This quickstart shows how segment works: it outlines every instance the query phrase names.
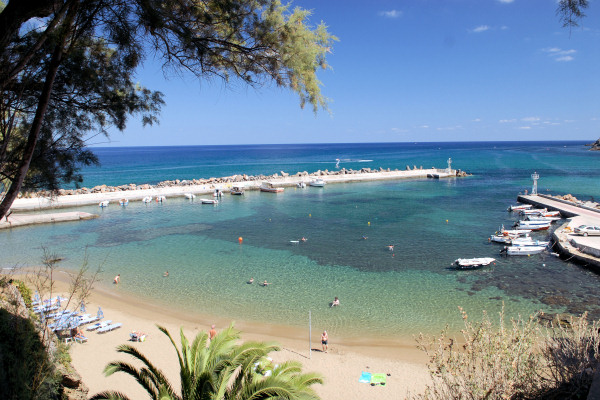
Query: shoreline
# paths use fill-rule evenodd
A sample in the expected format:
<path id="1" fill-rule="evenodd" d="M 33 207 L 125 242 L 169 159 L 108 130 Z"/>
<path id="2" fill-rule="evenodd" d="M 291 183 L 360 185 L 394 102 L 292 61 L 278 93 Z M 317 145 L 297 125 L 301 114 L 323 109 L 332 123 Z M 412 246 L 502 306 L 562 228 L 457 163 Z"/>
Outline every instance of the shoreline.
<path id="1" fill-rule="evenodd" d="M 281 350 L 270 354 L 275 363 L 290 360 L 301 361 L 304 372 L 319 372 L 324 375 L 325 384 L 316 386 L 317 393 L 324 399 L 335 399 L 358 398 L 364 399 L 403 398 L 409 393 L 421 393 L 430 379 L 426 365 L 427 356 L 416 348 L 416 342 L 401 338 L 396 341 L 381 340 L 366 333 L 364 339 L 352 340 L 330 336 L 329 353 L 321 352 L 320 331 L 312 331 L 311 353 L 308 346 L 308 330 L 290 327 L 236 320 L 235 327 L 242 332 L 242 341 L 254 340 L 279 343 Z M 123 323 L 122 328 L 103 334 L 84 331 L 89 340 L 84 344 L 71 344 L 72 363 L 90 389 L 90 395 L 109 389 L 121 391 L 133 398 L 141 398 L 145 392 L 127 375 L 121 373 L 106 378 L 102 372 L 106 363 L 117 360 L 132 361 L 127 356 L 116 352 L 116 347 L 122 344 L 129 344 L 140 349 L 177 387 L 179 381 L 177 357 L 168 338 L 156 328 L 156 324 L 166 327 L 178 346 L 180 342 L 178 333 L 181 327 L 190 341 L 201 331 L 207 332 L 212 324 L 216 325 L 218 331 L 229 325 L 231 321 L 204 313 L 184 313 L 153 303 L 146 302 L 129 295 L 113 291 L 106 284 L 96 284 L 87 303 L 87 312 L 94 314 L 98 306 L 102 307 L 105 319 Z M 357 381 L 362 371 L 390 374 L 386 386 L 373 387 Z M 65 293 L 68 289 L 69 273 L 58 270 L 55 293 Z M 128 341 L 129 332 L 135 329 L 149 334 L 146 342 L 134 343 Z"/>
<path id="2" fill-rule="evenodd" d="M 322 179 L 326 184 L 388 180 L 414 179 L 431 177 L 440 178 L 448 178 L 467 175 L 456 170 L 451 170 L 431 168 L 426 169 L 414 167 L 411 171 L 407 165 L 407 170 L 385 170 L 381 168 L 377 170 L 358 170 L 320 171 L 310 174 L 305 171 L 291 175 L 283 172 L 269 176 L 250 177 L 245 175 L 236 175 L 228 177 L 186 181 L 167 181 L 161 182 L 155 186 L 134 184 L 111 187 L 104 185 L 95 187 L 91 189 L 84 188 L 78 193 L 61 189 L 56 197 L 46 192 L 35 193 L 35 197 L 19 197 L 10 208 L 14 211 L 34 211 L 39 210 L 93 205 L 105 200 L 117 202 L 121 199 L 132 200 L 140 200 L 148 196 L 182 197 L 186 194 L 211 194 L 217 189 L 228 193 L 235 186 L 248 190 L 259 190 L 261 183 L 267 181 L 281 187 L 293 187 L 302 182 L 307 184 L 314 178 Z"/>

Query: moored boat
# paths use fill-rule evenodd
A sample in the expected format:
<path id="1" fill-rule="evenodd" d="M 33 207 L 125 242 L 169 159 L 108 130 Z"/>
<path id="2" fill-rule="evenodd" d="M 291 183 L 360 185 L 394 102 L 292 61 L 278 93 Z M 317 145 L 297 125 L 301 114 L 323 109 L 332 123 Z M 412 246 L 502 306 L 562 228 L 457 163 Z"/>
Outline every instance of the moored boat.
<path id="1" fill-rule="evenodd" d="M 273 183 L 269 182 L 263 182 L 260 187 L 260 191 L 264 192 L 275 193 L 280 193 L 284 191 L 284 188 L 275 186 Z"/>
<path id="2" fill-rule="evenodd" d="M 485 257 L 483 258 L 472 258 L 468 259 L 464 258 L 460 258 L 454 261 L 453 265 L 454 265 L 456 269 L 475 269 L 483 267 L 488 265 L 496 261 L 494 258 Z"/>
<path id="3" fill-rule="evenodd" d="M 547 209 L 545 208 L 541 209 L 529 209 L 521 210 L 520 213 L 522 215 L 536 215 L 547 212 Z"/>
<path id="4" fill-rule="evenodd" d="M 529 215 L 525 218 L 529 221 L 547 221 L 552 223 L 561 219 L 560 217 L 552 216 L 543 216 Z"/>
<path id="5" fill-rule="evenodd" d="M 200 200 L 202 204 L 214 204 L 214 205 L 218 204 L 219 201 L 215 199 L 210 199 L 202 198 Z"/>
<path id="6" fill-rule="evenodd" d="M 326 183 L 323 179 L 315 179 L 310 182 L 309 183 L 310 186 L 315 187 L 324 187 Z"/>
<path id="7" fill-rule="evenodd" d="M 230 193 L 232 195 L 243 195 L 244 193 L 244 188 L 242 187 L 238 187 L 236 186 L 231 188 Z"/>
<path id="8" fill-rule="evenodd" d="M 508 207 L 508 211 L 515 211 L 526 210 L 532 208 L 532 205 L 528 204 L 522 204 L 520 205 L 512 205 Z"/>
<path id="9" fill-rule="evenodd" d="M 548 246 L 550 242 L 548 241 L 544 241 L 534 240 L 530 238 L 524 239 L 526 238 L 520 238 L 522 239 L 517 239 L 513 240 L 510 244 L 513 246 L 541 246 L 546 247 Z"/>
<path id="10" fill-rule="evenodd" d="M 533 231 L 544 230 L 550 229 L 549 228 L 552 222 L 548 221 L 519 221 L 514 225 L 519 229 L 529 229 Z"/>
<path id="11" fill-rule="evenodd" d="M 530 255 L 542 253 L 546 248 L 546 246 L 508 246 L 503 249 L 499 252 L 509 255 Z"/>

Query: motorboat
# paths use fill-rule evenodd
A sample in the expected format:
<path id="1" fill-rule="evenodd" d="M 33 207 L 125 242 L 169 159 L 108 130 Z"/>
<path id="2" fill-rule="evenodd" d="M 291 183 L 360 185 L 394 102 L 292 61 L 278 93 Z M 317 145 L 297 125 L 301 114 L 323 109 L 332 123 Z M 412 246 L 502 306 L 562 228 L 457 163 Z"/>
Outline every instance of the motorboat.
<path id="1" fill-rule="evenodd" d="M 513 239 L 517 237 L 518 236 L 499 234 L 495 234 L 490 236 L 489 241 L 493 242 L 510 244 L 510 243 Z"/>
<path id="2" fill-rule="evenodd" d="M 104 200 L 99 203 L 99 207 L 104 208 L 104 207 L 108 207 L 109 203 L 109 200 Z"/>
<path id="3" fill-rule="evenodd" d="M 324 180 L 320 179 L 315 179 L 310 182 L 309 183 L 310 186 L 315 187 L 324 187 L 326 183 Z"/>
<path id="4" fill-rule="evenodd" d="M 152 202 L 153 199 L 152 196 L 147 196 L 143 198 L 142 201 L 143 202 L 147 204 Z"/>
<path id="5" fill-rule="evenodd" d="M 197 197 L 194 194 L 190 193 L 186 193 L 183 195 L 187 198 L 185 199 L 193 200 Z"/>
<path id="6" fill-rule="evenodd" d="M 540 213 L 540 216 L 545 217 L 559 217 L 561 216 L 560 211 L 547 211 L 543 213 Z"/>
<path id="7" fill-rule="evenodd" d="M 218 204 L 219 201 L 215 199 L 210 199 L 202 198 L 200 200 L 202 204 L 211 204 L 215 205 Z"/>
<path id="8" fill-rule="evenodd" d="M 260 187 L 260 191 L 264 192 L 275 193 L 280 193 L 284 191 L 284 188 L 275 186 L 273 183 L 269 182 L 263 182 Z"/>
<path id="9" fill-rule="evenodd" d="M 559 217 L 553 216 L 555 217 L 550 216 L 546 217 L 547 216 L 542 216 L 528 215 L 526 218 L 526 220 L 531 221 L 546 221 L 553 222 L 557 221 L 561 219 L 561 217 Z"/>
<path id="10" fill-rule="evenodd" d="M 233 195 L 244 195 L 244 188 L 242 187 L 232 187 L 230 191 L 230 194 Z"/>
<path id="11" fill-rule="evenodd" d="M 129 200 L 127 199 L 120 199 L 119 202 L 120 205 L 123 206 L 127 206 L 129 202 Z"/>
<path id="12" fill-rule="evenodd" d="M 535 231 L 542 230 L 546 230 L 550 228 L 551 222 L 549 221 L 519 221 L 514 225 L 519 229 L 529 229 Z"/>
<path id="13" fill-rule="evenodd" d="M 520 210 L 520 214 L 523 215 L 538 215 L 538 214 L 547 212 L 547 209 L 545 208 L 541 209 L 530 209 Z"/>
<path id="14" fill-rule="evenodd" d="M 532 205 L 530 204 L 523 204 L 521 205 L 512 205 L 508 207 L 508 211 L 518 211 L 530 209 L 532 208 Z"/>
<path id="15" fill-rule="evenodd" d="M 454 261 L 453 265 L 454 265 L 456 269 L 475 269 L 483 267 L 488 265 L 496 261 L 494 258 L 485 257 L 483 258 L 472 258 L 468 259 L 464 258 L 460 258 Z"/>
<path id="16" fill-rule="evenodd" d="M 510 244 L 513 246 L 541 246 L 546 247 L 548 246 L 550 242 L 548 241 L 544 241 L 534 240 L 530 238 L 526 239 L 524 238 L 520 238 L 522 239 L 517 239 L 513 240 Z"/>
<path id="17" fill-rule="evenodd" d="M 298 182 L 296 186 L 299 188 L 306 188 L 306 183 L 304 182 Z"/>
<path id="18" fill-rule="evenodd" d="M 157 203 L 161 203 L 165 201 L 166 201 L 166 197 L 162 195 L 158 196 L 157 196 L 155 200 L 156 200 Z"/>
<path id="19" fill-rule="evenodd" d="M 496 234 L 500 234 L 515 235 L 519 236 L 527 234 L 532 232 L 532 230 L 530 229 L 515 229 L 509 230 L 505 229 L 504 225 L 502 225 L 499 231 L 496 232 Z"/>
<path id="20" fill-rule="evenodd" d="M 546 248 L 546 246 L 507 246 L 499 252 L 509 255 L 530 255 L 542 253 Z"/>

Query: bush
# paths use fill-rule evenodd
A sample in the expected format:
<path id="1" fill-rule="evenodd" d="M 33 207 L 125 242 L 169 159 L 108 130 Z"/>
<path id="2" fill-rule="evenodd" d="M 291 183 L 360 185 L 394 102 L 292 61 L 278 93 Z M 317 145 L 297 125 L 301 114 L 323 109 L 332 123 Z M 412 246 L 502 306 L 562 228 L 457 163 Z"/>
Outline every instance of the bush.
<path id="1" fill-rule="evenodd" d="M 31 294 L 31 290 L 30 288 L 26 286 L 24 282 L 20 280 L 13 280 L 13 282 L 17 287 L 24 301 L 26 306 L 29 308 L 31 307 L 32 299 Z"/>
<path id="2" fill-rule="evenodd" d="M 538 315 L 532 315 L 526 320 L 519 317 L 506 324 L 503 309 L 499 314 L 498 324 L 494 325 L 485 311 L 481 322 L 475 323 L 469 321 L 466 312 L 460 309 L 464 323 L 462 334 L 464 344 L 458 345 L 448 334 L 447 328 L 437 337 L 418 336 L 418 348 L 425 351 L 429 357 L 428 365 L 432 381 L 423 394 L 415 398 L 424 399 L 546 399 L 586 398 L 594 371 L 600 362 L 598 323 L 588 324 L 585 315 L 578 319 L 572 319 L 570 324 L 564 325 L 558 324 L 545 329 L 538 324 Z"/>

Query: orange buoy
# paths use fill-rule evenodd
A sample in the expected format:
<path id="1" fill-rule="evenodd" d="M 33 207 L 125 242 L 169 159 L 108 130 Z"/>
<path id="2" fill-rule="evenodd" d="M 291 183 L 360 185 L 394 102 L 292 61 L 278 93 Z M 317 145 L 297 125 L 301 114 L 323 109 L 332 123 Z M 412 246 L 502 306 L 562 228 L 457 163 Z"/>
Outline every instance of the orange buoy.
<path id="1" fill-rule="evenodd" d="M 240 236 L 238 239 L 239 244 L 242 244 L 243 240 L 242 236 L 241 238 Z"/>

